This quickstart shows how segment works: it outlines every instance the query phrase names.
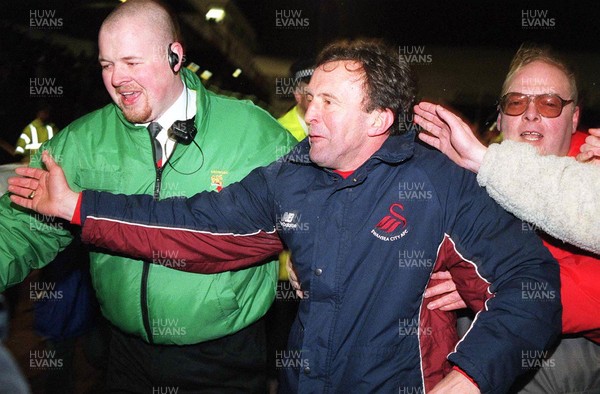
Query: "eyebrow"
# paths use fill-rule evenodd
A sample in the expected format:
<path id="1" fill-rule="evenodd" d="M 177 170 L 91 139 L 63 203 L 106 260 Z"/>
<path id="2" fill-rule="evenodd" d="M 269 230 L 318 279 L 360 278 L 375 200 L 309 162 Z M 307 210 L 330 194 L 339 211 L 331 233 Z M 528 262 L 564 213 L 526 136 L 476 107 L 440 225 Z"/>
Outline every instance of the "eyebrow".
<path id="1" fill-rule="evenodd" d="M 332 99 L 336 101 L 340 101 L 340 100 L 336 95 L 329 93 L 326 92 L 324 93 L 319 94 L 319 96 L 326 97 L 324 98 Z"/>
<path id="2" fill-rule="evenodd" d="M 140 60 L 143 58 L 140 56 L 127 56 L 125 57 L 117 59 L 120 60 L 127 61 L 134 60 Z M 100 62 L 112 62 L 111 60 L 105 59 L 101 57 L 99 57 L 98 60 Z"/>
<path id="3" fill-rule="evenodd" d="M 306 94 L 315 97 L 324 97 L 330 99 L 332 99 L 339 102 L 340 100 L 340 98 L 332 93 L 326 92 L 316 94 L 311 88 L 310 90 L 310 86 L 307 86 L 307 90 Z"/>

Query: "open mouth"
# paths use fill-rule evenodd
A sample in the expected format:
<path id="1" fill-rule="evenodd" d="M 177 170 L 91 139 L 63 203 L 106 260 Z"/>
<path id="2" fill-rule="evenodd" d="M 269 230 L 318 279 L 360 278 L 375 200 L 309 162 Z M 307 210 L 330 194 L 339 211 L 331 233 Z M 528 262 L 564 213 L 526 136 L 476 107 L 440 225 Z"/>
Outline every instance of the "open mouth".
<path id="1" fill-rule="evenodd" d="M 538 141 L 540 140 L 544 137 L 541 133 L 533 131 L 526 131 L 520 134 L 520 136 L 524 139 L 528 141 Z"/>
<path id="2" fill-rule="evenodd" d="M 127 106 L 130 105 L 134 104 L 138 97 L 140 96 L 140 92 L 119 92 L 121 99 L 122 103 Z"/>

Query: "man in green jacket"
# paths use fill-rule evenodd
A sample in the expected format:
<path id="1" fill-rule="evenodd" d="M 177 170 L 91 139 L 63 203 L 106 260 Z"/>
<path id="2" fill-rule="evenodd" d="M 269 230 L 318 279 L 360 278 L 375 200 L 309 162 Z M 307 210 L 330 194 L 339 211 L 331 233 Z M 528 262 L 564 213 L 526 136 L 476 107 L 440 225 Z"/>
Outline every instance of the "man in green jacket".
<path id="1" fill-rule="evenodd" d="M 159 199 L 191 195 L 204 190 L 217 190 L 242 178 L 255 167 L 269 163 L 288 150 L 293 143 L 288 133 L 268 114 L 250 103 L 215 95 L 204 89 L 196 75 L 182 67 L 183 51 L 175 21 L 163 6 L 153 1 L 132 0 L 122 4 L 105 19 L 99 32 L 99 57 L 104 84 L 114 102 L 75 121 L 39 149 L 51 151 L 65 170 L 70 186 L 77 190 L 92 189 L 128 194 L 145 193 Z M 152 262 L 131 259 L 94 249 L 91 253 L 91 275 L 103 313 L 113 326 L 107 384 L 109 391 L 147 392 L 162 387 L 178 388 L 178 392 L 262 392 L 265 388 L 265 367 L 264 328 L 260 319 L 274 300 L 277 278 L 277 263 L 264 264 L 249 269 L 213 275 L 190 274 L 168 268 L 187 263 L 178 256 L 178 250 L 156 252 Z M 14 208 L 5 194 L 0 201 L 0 291 L 23 280 L 31 269 L 43 267 L 71 242 L 72 236 L 64 222 Z M 38 156 L 32 160 L 32 165 L 40 165 Z"/>

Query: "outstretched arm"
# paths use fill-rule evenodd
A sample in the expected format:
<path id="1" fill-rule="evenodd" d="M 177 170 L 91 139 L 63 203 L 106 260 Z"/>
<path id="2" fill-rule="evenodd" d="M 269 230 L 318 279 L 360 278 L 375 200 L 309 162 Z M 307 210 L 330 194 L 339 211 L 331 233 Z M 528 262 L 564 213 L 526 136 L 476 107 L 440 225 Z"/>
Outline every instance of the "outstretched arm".
<path id="1" fill-rule="evenodd" d="M 488 150 L 477 178 L 480 185 L 485 187 L 489 195 L 507 210 L 524 220 L 537 225 L 550 235 L 572 244 L 596 253 L 600 253 L 600 206 L 597 197 L 600 193 L 600 167 L 578 162 L 571 157 L 541 156 L 531 145 L 510 141 L 505 141 L 500 144 L 492 144 Z"/>
<path id="2" fill-rule="evenodd" d="M 254 177 L 243 184 L 234 184 L 219 193 L 201 193 L 189 199 L 176 198 L 158 201 L 147 195 L 128 196 L 89 191 L 83 192 L 80 217 L 83 225 L 82 239 L 97 246 L 160 264 L 160 259 L 155 262 L 155 256 L 167 255 L 176 250 L 179 258 L 187 263 L 172 268 L 191 272 L 212 273 L 243 268 L 256 264 L 281 251 L 282 245 L 270 216 L 268 198 L 259 194 L 268 188 L 261 173 L 254 171 Z M 13 202 L 44 214 L 71 220 L 80 195 L 70 190 L 59 167 L 46 152 L 43 158 L 48 170 L 22 168 L 17 172 L 26 178 L 10 178 L 10 191 L 16 194 L 10 197 Z M 249 189 L 260 190 L 255 194 Z"/>
<path id="3" fill-rule="evenodd" d="M 458 165 L 471 171 L 477 173 L 482 162 L 487 148 L 479 142 L 467 124 L 454 114 L 441 106 L 426 102 L 422 102 L 414 107 L 415 114 L 414 121 L 429 133 L 419 133 L 419 138 L 424 142 L 443 152 L 445 154 Z"/>
<path id="4" fill-rule="evenodd" d="M 600 247 L 598 213 L 600 205 L 596 200 L 600 186 L 600 177 L 597 166 L 579 163 L 569 157 L 541 156 L 531 145 L 508 141 L 485 148 L 475 137 L 464 122 L 455 115 L 438 105 L 422 102 L 415 109 L 415 122 L 430 133 L 420 133 L 419 138 L 430 145 L 440 150 L 457 164 L 478 174 L 478 181 L 481 186 L 485 186 L 489 195 L 507 210 L 522 219 L 537 225 L 552 236 L 595 253 L 599 253 Z M 598 162 L 600 158 L 600 129 L 590 129 L 590 133 L 581 149 L 582 153 L 576 158 L 580 161 Z"/>

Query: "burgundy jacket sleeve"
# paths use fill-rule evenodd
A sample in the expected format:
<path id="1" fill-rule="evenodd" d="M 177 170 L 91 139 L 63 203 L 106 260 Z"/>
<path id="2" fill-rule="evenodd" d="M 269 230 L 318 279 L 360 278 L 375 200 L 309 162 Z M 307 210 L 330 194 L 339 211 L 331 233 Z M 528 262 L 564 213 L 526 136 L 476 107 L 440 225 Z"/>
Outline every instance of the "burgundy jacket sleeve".
<path id="1" fill-rule="evenodd" d="M 284 248 L 276 231 L 272 195 L 267 180 L 269 171 L 268 167 L 255 170 L 239 183 L 233 184 L 219 192 L 202 192 L 190 198 L 175 198 L 158 201 L 147 195 L 115 195 L 103 192 L 83 191 L 81 207 L 82 238 L 84 242 L 130 256 L 145 259 L 159 265 L 165 257 L 172 256 L 186 263 L 174 265 L 170 268 L 191 272 L 212 273 L 240 269 L 257 264 L 278 253 Z"/>

